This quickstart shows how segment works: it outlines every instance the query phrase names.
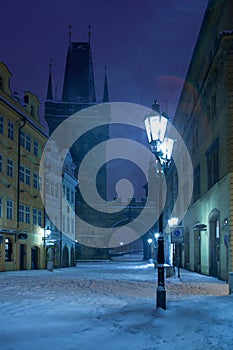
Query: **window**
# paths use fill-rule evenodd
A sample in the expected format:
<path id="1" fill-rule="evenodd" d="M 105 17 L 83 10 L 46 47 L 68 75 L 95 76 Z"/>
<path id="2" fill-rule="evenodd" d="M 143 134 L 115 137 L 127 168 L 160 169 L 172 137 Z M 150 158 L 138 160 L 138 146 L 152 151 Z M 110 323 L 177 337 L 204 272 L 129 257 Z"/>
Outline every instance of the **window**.
<path id="1" fill-rule="evenodd" d="M 8 121 L 8 138 L 12 140 L 14 139 L 14 124 L 10 121 Z"/>
<path id="2" fill-rule="evenodd" d="M 42 211 L 40 210 L 38 210 L 38 225 L 41 226 L 42 226 Z"/>
<path id="3" fill-rule="evenodd" d="M 67 194 L 66 192 L 67 201 L 70 201 L 70 188 L 67 187 Z"/>
<path id="4" fill-rule="evenodd" d="M 20 145 L 24 147 L 25 147 L 25 132 L 22 130 L 20 130 Z"/>
<path id="5" fill-rule="evenodd" d="M 2 116 L 0 116 L 0 134 L 3 134 L 4 132 L 4 121 Z"/>
<path id="6" fill-rule="evenodd" d="M 74 218 L 71 218 L 71 233 L 74 234 L 75 233 L 75 229 L 74 226 L 75 228 L 74 222 Z"/>
<path id="7" fill-rule="evenodd" d="M 39 177 L 37 173 L 34 173 L 33 176 L 33 186 L 35 189 L 39 189 Z"/>
<path id="8" fill-rule="evenodd" d="M 34 143 L 34 155 L 37 156 L 38 156 L 38 141 L 35 140 Z"/>
<path id="9" fill-rule="evenodd" d="M 75 192 L 71 191 L 71 203 L 74 203 L 74 193 Z"/>
<path id="10" fill-rule="evenodd" d="M 9 158 L 7 160 L 7 176 L 12 177 L 13 177 L 13 160 Z"/>
<path id="11" fill-rule="evenodd" d="M 219 178 L 219 142 L 217 138 L 206 153 L 207 161 L 207 173 L 208 189 L 210 189 L 214 184 L 218 182 Z"/>
<path id="12" fill-rule="evenodd" d="M 3 161 L 1 153 L 0 155 L 0 172 L 2 172 L 3 168 Z"/>
<path id="13" fill-rule="evenodd" d="M 27 206 L 25 208 L 25 222 L 28 224 L 30 224 L 30 208 L 31 207 Z"/>
<path id="14" fill-rule="evenodd" d="M 25 181 L 27 185 L 30 185 L 30 178 L 31 174 L 30 169 L 26 169 L 25 174 Z"/>
<path id="15" fill-rule="evenodd" d="M 49 194 L 49 186 L 50 182 L 49 179 L 46 178 L 45 189 L 46 194 Z"/>
<path id="16" fill-rule="evenodd" d="M 36 225 L 42 226 L 42 211 L 35 208 L 33 208 L 33 224 Z M 30 221 L 30 209 L 28 206 L 28 211 L 29 219 Z"/>
<path id="17" fill-rule="evenodd" d="M 12 221 L 13 217 L 13 201 L 11 200 L 7 200 L 7 219 L 11 219 Z"/>
<path id="18" fill-rule="evenodd" d="M 37 225 L 37 209 L 35 208 L 33 208 L 33 224 L 36 225 Z"/>
<path id="19" fill-rule="evenodd" d="M 199 146 L 199 138 L 198 129 L 197 129 L 193 131 L 192 140 L 192 153 L 194 153 L 198 150 Z"/>
<path id="20" fill-rule="evenodd" d="M 24 205 L 20 203 L 19 206 L 19 222 L 24 222 Z"/>
<path id="21" fill-rule="evenodd" d="M 51 196 L 54 196 L 54 180 L 51 180 L 50 185 L 50 192 Z"/>
<path id="22" fill-rule="evenodd" d="M 35 110 L 33 105 L 30 105 L 31 115 L 34 116 L 35 116 Z"/>
<path id="23" fill-rule="evenodd" d="M 200 198 L 200 165 L 199 165 L 195 168 L 194 173 L 194 183 L 193 194 L 193 198 L 194 202 Z"/>
<path id="24" fill-rule="evenodd" d="M 58 198 L 59 198 L 59 185 L 57 182 L 55 185 L 55 197 Z"/>
<path id="25" fill-rule="evenodd" d="M 70 230 L 70 218 L 71 217 L 67 216 L 67 231 L 69 234 Z"/>
<path id="26" fill-rule="evenodd" d="M 39 190 L 42 190 L 42 178 L 43 177 L 39 176 L 39 180 L 38 187 L 39 185 Z"/>
<path id="27" fill-rule="evenodd" d="M 21 182 L 25 182 L 25 169 L 23 165 L 20 165 L 20 180 Z"/>
<path id="28" fill-rule="evenodd" d="M 11 261 L 12 259 L 12 242 L 10 238 L 5 238 L 5 261 Z"/>
<path id="29" fill-rule="evenodd" d="M 26 150 L 31 151 L 31 136 L 27 134 L 26 137 Z"/>
<path id="30" fill-rule="evenodd" d="M 209 125 L 211 118 L 211 116 L 210 105 L 207 105 L 206 108 L 207 122 L 208 126 Z"/>
<path id="31" fill-rule="evenodd" d="M 58 217 L 59 216 L 55 215 L 54 222 L 54 227 L 55 225 L 54 230 L 57 230 L 58 225 L 59 227 L 59 222 Z"/>
<path id="32" fill-rule="evenodd" d="M 66 217 L 63 213 L 62 218 L 62 229 L 64 233 L 66 229 Z"/>
<path id="33" fill-rule="evenodd" d="M 0 196 L 0 217 L 2 217 L 2 198 Z"/>
<path id="34" fill-rule="evenodd" d="M 211 96 L 211 116 L 212 120 L 216 115 L 217 113 L 216 102 L 216 95 L 212 95 L 214 96 Z"/>

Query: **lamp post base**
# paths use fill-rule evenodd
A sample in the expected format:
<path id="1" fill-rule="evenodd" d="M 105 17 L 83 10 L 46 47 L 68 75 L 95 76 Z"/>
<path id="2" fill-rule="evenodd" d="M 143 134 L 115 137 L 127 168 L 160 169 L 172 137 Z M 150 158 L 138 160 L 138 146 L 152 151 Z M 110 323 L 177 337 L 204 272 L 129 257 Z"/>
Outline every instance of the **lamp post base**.
<path id="1" fill-rule="evenodd" d="M 161 308 L 165 310 L 166 310 L 166 291 L 164 287 L 162 286 L 158 286 L 156 293 L 156 306 L 157 308 Z"/>

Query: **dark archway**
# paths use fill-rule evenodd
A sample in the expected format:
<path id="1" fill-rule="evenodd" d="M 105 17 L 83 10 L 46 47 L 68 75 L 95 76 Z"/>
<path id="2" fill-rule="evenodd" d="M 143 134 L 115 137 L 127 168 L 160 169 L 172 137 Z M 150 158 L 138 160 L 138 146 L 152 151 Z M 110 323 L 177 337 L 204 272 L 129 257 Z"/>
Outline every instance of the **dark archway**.
<path id="1" fill-rule="evenodd" d="M 70 255 L 70 266 L 75 266 L 75 253 L 73 245 L 71 248 Z"/>
<path id="2" fill-rule="evenodd" d="M 20 244 L 20 265 L 19 263 L 20 270 L 26 270 L 27 268 L 27 245 L 25 244 Z"/>
<path id="3" fill-rule="evenodd" d="M 211 212 L 211 213 L 209 217 L 209 275 L 215 277 L 219 277 L 220 275 L 220 214 L 219 210 L 215 209 Z"/>
<path id="4" fill-rule="evenodd" d="M 63 247 L 62 260 L 62 267 L 69 267 L 69 253 L 68 248 L 66 245 Z"/>

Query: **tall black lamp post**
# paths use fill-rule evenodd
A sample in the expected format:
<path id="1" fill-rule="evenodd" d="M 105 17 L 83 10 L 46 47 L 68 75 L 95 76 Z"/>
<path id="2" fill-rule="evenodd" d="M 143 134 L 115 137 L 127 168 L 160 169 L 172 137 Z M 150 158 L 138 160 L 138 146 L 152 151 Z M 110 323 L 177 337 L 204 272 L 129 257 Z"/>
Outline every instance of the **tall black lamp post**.
<path id="1" fill-rule="evenodd" d="M 160 166 L 159 177 L 159 214 L 160 212 L 159 221 L 159 226 L 158 249 L 157 259 L 158 277 L 158 284 L 156 294 L 156 307 L 166 309 L 166 295 L 164 273 L 165 266 L 164 251 L 163 219 L 162 200 L 162 181 L 163 173 L 165 174 L 168 167 L 171 161 L 171 157 L 173 146 L 174 140 L 166 137 L 165 136 L 167 125 L 167 118 L 161 115 L 159 111 L 159 106 L 156 102 L 153 107 L 157 107 L 153 112 L 144 119 L 145 126 L 147 134 L 148 140 L 151 150 Z"/>

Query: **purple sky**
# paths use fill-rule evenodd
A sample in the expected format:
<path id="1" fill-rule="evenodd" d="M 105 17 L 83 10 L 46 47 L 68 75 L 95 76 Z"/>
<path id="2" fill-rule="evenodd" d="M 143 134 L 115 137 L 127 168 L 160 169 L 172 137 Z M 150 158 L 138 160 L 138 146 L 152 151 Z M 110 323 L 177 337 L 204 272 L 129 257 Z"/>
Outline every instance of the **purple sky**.
<path id="1" fill-rule="evenodd" d="M 150 107 L 156 96 L 161 106 L 161 111 L 167 111 L 172 116 L 175 110 L 183 81 L 185 77 L 199 29 L 208 0 L 39 0 L 12 0 L 1 3 L 1 18 L 0 25 L 1 41 L 0 60 L 6 64 L 13 75 L 11 85 L 12 89 L 18 91 L 21 95 L 23 90 L 29 90 L 37 94 L 42 105 L 46 94 L 49 66 L 49 59 L 53 58 L 53 80 L 58 88 L 58 97 L 61 96 L 63 77 L 68 41 L 68 25 L 72 24 L 72 41 L 87 41 L 88 24 L 92 25 L 92 37 L 91 37 L 97 100 L 102 100 L 104 79 L 104 63 L 108 61 L 108 73 L 109 93 L 111 101 L 124 101 L 137 103 Z"/>

